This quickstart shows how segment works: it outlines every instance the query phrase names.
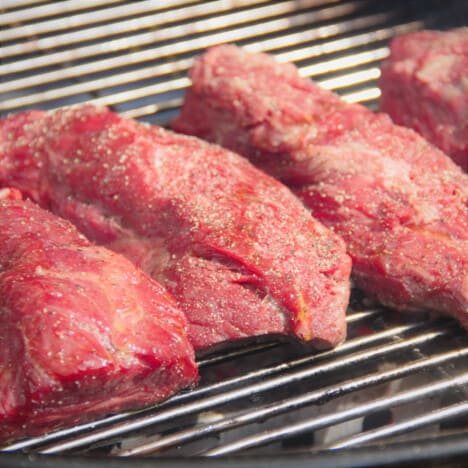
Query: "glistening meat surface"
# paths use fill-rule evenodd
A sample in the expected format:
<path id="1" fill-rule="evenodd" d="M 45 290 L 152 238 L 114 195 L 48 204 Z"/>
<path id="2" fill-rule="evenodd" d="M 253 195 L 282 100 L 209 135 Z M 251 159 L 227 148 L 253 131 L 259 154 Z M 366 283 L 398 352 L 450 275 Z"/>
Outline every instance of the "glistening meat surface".
<path id="1" fill-rule="evenodd" d="M 164 288 L 152 280 L 121 255 L 91 244 L 68 222 L 15 195 L 14 190 L 0 190 L 0 365 L 0 442 L 41 433 L 121 410 L 141 408 L 165 399 L 178 390 L 196 383 L 197 375 L 193 349 L 187 338 L 185 317 Z"/>
<path id="2" fill-rule="evenodd" d="M 412 128 L 452 157 L 455 162 L 468 172 L 468 28 L 460 28 L 449 31 L 422 31 L 397 37 L 391 42 L 389 58 L 382 64 L 380 83 L 382 93 L 380 103 L 381 109 L 389 114 L 395 123 Z"/>
<path id="3" fill-rule="evenodd" d="M 337 96 L 320 88 L 310 80 L 301 78 L 293 64 L 279 64 L 271 57 L 261 54 L 250 54 L 233 46 L 220 46 L 210 50 L 197 61 L 191 72 L 192 86 L 187 95 L 181 115 L 174 123 L 175 129 L 221 144 L 246 156 L 254 163 L 290 186 L 311 210 L 312 214 L 344 238 L 353 261 L 353 277 L 358 286 L 383 303 L 401 310 L 434 310 L 455 316 L 467 327 L 468 317 L 468 177 L 444 154 L 411 130 L 394 125 L 386 115 L 374 114 L 362 106 L 347 104 Z"/>
<path id="4" fill-rule="evenodd" d="M 341 239 L 315 220 L 287 188 L 255 168 L 240 156 L 196 139 L 122 118 L 106 110 L 86 106 L 48 113 L 32 112 L 10 117 L 0 122 L 0 184 L 18 187 L 43 206 L 70 220 L 91 239 L 123 254 L 169 289 L 188 318 L 190 339 L 197 350 L 228 341 L 266 334 L 288 334 L 318 346 L 334 346 L 345 338 L 345 314 L 349 293 L 350 262 Z"/>

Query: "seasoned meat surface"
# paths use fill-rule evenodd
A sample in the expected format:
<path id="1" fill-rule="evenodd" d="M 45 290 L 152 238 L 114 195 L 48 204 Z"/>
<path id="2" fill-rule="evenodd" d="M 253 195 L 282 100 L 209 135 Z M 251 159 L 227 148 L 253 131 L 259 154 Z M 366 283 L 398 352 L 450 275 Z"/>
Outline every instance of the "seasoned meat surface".
<path id="1" fill-rule="evenodd" d="M 29 201 L 22 201 L 15 191 L 2 189 L 0 193 L 0 382 L 0 442 L 47 432 L 58 427 L 71 425 L 114 412 L 148 406 L 168 397 L 177 391 L 197 382 L 197 372 L 193 349 L 188 340 L 186 319 L 166 290 L 147 276 L 121 255 L 91 244 L 70 223 L 55 216 Z"/>
<path id="2" fill-rule="evenodd" d="M 452 157 L 455 162 L 468 172 L 468 28 L 460 28 L 449 31 L 422 31 L 396 37 L 391 44 L 389 58 L 383 63 L 380 84 L 382 92 L 380 103 L 381 109 L 389 114 L 395 123 L 412 128 Z"/>
<path id="3" fill-rule="evenodd" d="M 265 334 L 289 334 L 319 346 L 334 346 L 345 338 L 345 311 L 349 294 L 350 261 L 341 239 L 314 219 L 286 187 L 258 170 L 240 156 L 196 139 L 126 119 L 104 109 L 85 106 L 48 113 L 30 112 L 7 118 L 0 123 L 0 184 L 18 187 L 43 206 L 70 220 L 90 239 L 125 255 L 151 276 L 168 288 L 188 318 L 190 339 L 197 350 L 229 341 Z"/>
<path id="4" fill-rule="evenodd" d="M 290 186 L 309 208 L 314 216 L 343 237 L 353 261 L 353 277 L 357 285 L 382 303 L 403 310 L 434 310 L 455 316 L 464 324 L 468 326 L 468 177 L 444 154 L 411 130 L 394 125 L 386 115 L 373 113 L 362 106 L 347 104 L 337 96 L 300 77 L 293 64 L 279 64 L 271 57 L 261 54 L 251 54 L 233 46 L 220 46 L 210 50 L 197 61 L 191 72 L 192 86 L 187 95 L 181 115 L 173 124 L 175 129 L 221 144 L 246 156 L 254 163 Z"/>

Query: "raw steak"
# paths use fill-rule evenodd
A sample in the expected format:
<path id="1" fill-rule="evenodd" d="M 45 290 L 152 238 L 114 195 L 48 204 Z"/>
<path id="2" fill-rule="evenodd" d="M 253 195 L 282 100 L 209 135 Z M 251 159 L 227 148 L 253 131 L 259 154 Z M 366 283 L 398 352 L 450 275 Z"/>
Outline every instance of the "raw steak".
<path id="1" fill-rule="evenodd" d="M 468 28 L 460 28 L 448 32 L 428 31 L 417 32 L 395 38 L 390 45 L 390 56 L 382 65 L 382 72 L 380 83 L 382 94 L 380 103 L 381 109 L 389 114 L 395 123 L 411 127 L 445 152 L 466 171 L 468 171 Z"/>
<path id="2" fill-rule="evenodd" d="M 197 61 L 191 73 L 193 84 L 187 96 L 181 116 L 174 122 L 175 129 L 219 143 L 246 156 L 257 165 L 289 185 L 312 211 L 313 215 L 343 237 L 353 260 L 353 276 L 357 285 L 384 304 L 403 310 L 434 310 L 453 315 L 468 326 L 468 177 L 445 155 L 411 130 L 394 125 L 387 116 L 372 113 L 361 105 L 350 105 L 306 79 L 301 79 L 292 63 L 281 65 L 266 55 L 247 53 L 233 46 L 220 46 L 209 51 Z"/>
<path id="3" fill-rule="evenodd" d="M 196 139 L 122 118 L 107 110 L 87 106 L 49 113 L 32 112 L 10 117 L 0 123 L 0 184 L 18 187 L 43 206 L 70 220 L 89 238 L 125 255 L 169 289 L 188 318 L 190 339 L 197 350 L 226 341 L 267 334 L 291 334 L 318 346 L 333 346 L 345 338 L 345 313 L 349 292 L 350 261 L 341 239 L 310 217 L 309 213 L 287 188 L 255 168 L 240 156 Z"/>
<path id="4" fill-rule="evenodd" d="M 121 255 L 91 244 L 68 222 L 59 218 L 28 201 L 22 201 L 12 190 L 4 189 L 0 191 L 0 354 L 0 441 L 47 432 L 62 425 L 72 425 L 97 416 L 122 410 L 140 408 L 165 399 L 178 390 L 193 384 L 198 380 L 193 350 L 187 338 L 185 317 L 164 288 L 149 278 Z"/>

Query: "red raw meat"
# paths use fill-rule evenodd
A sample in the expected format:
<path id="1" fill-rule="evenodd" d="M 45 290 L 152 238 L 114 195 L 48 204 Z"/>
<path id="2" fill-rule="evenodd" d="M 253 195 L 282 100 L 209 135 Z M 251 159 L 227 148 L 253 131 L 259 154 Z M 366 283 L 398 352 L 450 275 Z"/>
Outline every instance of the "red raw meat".
<path id="1" fill-rule="evenodd" d="M 18 191 L 0 190 L 0 372 L 0 442 L 43 433 L 61 426 L 74 424 L 120 410 L 142 408 L 166 398 L 175 392 L 197 382 L 197 372 L 193 350 L 188 340 L 186 319 L 164 288 L 152 280 L 121 255 L 91 244 L 69 223 L 40 208 L 31 202 L 21 200 Z"/>
<path id="2" fill-rule="evenodd" d="M 125 255 L 170 290 L 189 320 L 189 338 L 197 350 L 223 342 L 265 334 L 291 334 L 320 347 L 337 345 L 345 338 L 345 311 L 349 294 L 350 261 L 341 239 L 312 218 L 302 205 L 286 187 L 259 171 L 241 157 L 216 146 L 162 129 L 122 118 L 108 110 L 86 106 L 48 113 L 33 112 L 16 115 L 0 122 L 0 184 L 18 187 L 43 206 L 70 220 L 89 238 Z"/>
<path id="3" fill-rule="evenodd" d="M 468 28 L 461 28 L 445 32 L 433 31 L 422 31 L 401 36 L 394 39 L 390 47 L 390 56 L 382 65 L 382 75 L 380 81 L 382 93 L 380 103 L 381 109 L 389 114 L 395 123 L 411 127 L 445 152 L 466 171 L 468 171 Z"/>
<path id="4" fill-rule="evenodd" d="M 313 215 L 344 238 L 353 261 L 353 277 L 357 285 L 382 303 L 403 310 L 434 310 L 453 315 L 468 326 L 468 177 L 445 155 L 411 130 L 394 125 L 386 115 L 374 114 L 361 105 L 347 104 L 337 96 L 320 88 L 310 80 L 302 79 L 292 64 L 279 64 L 271 57 L 261 54 L 250 54 L 233 46 L 220 46 L 210 50 L 196 62 L 191 74 L 193 84 L 186 98 L 181 116 L 174 123 L 174 128 L 223 145 L 246 156 L 257 165 L 289 185 L 312 211 Z"/>

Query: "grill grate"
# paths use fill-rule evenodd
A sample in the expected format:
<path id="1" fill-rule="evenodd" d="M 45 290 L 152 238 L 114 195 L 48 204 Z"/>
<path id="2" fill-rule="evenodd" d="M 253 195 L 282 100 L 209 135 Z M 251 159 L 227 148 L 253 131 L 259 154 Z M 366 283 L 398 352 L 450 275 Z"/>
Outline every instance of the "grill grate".
<path id="1" fill-rule="evenodd" d="M 388 54 L 387 41 L 394 35 L 437 24 L 446 25 L 455 18 L 455 7 L 448 2 L 434 1 L 396 1 L 389 7 L 388 2 L 307 0 L 270 1 L 262 0 L 217 0 L 201 2 L 190 0 L 149 0 L 129 2 L 96 0 L 55 2 L 7 2 L 1 2 L 5 11 L 0 18 L 3 29 L 0 33 L 0 115 L 36 107 L 47 109 L 87 101 L 108 105 L 127 116 L 164 124 L 175 115 L 188 82 L 186 74 L 194 56 L 207 47 L 224 42 L 236 42 L 253 50 L 273 52 L 281 60 L 296 61 L 303 75 L 316 78 L 327 87 L 338 91 L 349 101 L 366 101 L 373 107 L 379 94 L 375 81 L 378 76 L 378 62 Z"/>
<path id="2" fill-rule="evenodd" d="M 382 442 L 388 444 L 403 440 L 462 435 L 468 432 L 468 344 L 465 332 L 449 320 L 430 321 L 408 317 L 380 308 L 372 308 L 355 298 L 348 314 L 349 340 L 336 350 L 312 354 L 292 344 L 267 342 L 244 346 L 200 361 L 202 380 L 200 388 L 176 396 L 154 408 L 136 413 L 125 413 L 4 447 L 4 452 L 23 451 L 48 454 L 80 454 L 130 457 L 148 455 L 159 457 L 203 455 L 207 457 L 239 453 L 259 455 L 308 453 Z M 196 55 L 209 46 L 233 41 L 254 51 L 269 51 L 282 61 L 295 61 L 303 76 L 309 76 L 351 102 L 363 102 L 376 109 L 379 62 L 388 55 L 387 41 L 395 35 L 427 27 L 450 27 L 466 23 L 467 7 L 456 1 L 422 0 L 388 2 L 323 0 L 211 0 L 146 0 L 127 2 L 116 0 L 45 1 L 37 0 L 0 1 L 0 115 L 33 108 L 49 109 L 86 101 L 107 105 L 123 115 L 165 125 L 177 112 L 188 84 L 187 71 Z"/>
<path id="3" fill-rule="evenodd" d="M 315 446 L 309 437 L 312 432 L 329 430 L 316 447 L 325 448 L 346 447 L 414 431 L 437 425 L 462 421 L 462 429 L 468 426 L 468 373 L 465 366 L 468 349 L 465 333 L 454 322 L 441 320 L 431 323 L 404 319 L 391 312 L 376 308 L 357 312 L 349 311 L 348 320 L 351 338 L 338 349 L 313 355 L 288 344 L 268 343 L 246 347 L 200 361 L 203 385 L 196 390 L 176 396 L 155 408 L 137 413 L 127 413 L 18 443 L 4 449 L 8 451 L 20 449 L 48 454 L 70 452 L 107 453 L 124 456 L 159 454 L 201 455 L 214 456 L 252 449 L 265 453 L 287 449 L 287 440 L 306 434 L 295 449 L 302 450 Z M 367 419 L 385 410 L 393 412 L 393 422 L 381 421 L 374 429 L 363 432 Z M 344 433 L 333 429 L 345 421 L 358 422 Z M 398 408 L 405 406 L 411 409 L 398 413 Z M 274 448 L 263 451 L 264 445 Z M 443 434 L 444 430 L 438 428 L 437 433 Z"/>

